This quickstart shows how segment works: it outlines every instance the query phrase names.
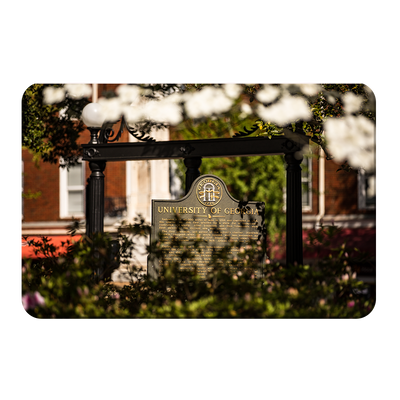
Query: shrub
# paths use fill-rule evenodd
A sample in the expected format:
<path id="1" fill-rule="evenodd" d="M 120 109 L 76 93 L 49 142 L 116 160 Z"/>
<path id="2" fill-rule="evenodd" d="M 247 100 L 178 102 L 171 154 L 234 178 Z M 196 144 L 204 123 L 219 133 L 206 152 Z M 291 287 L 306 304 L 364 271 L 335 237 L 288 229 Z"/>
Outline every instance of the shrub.
<path id="1" fill-rule="evenodd" d="M 93 238 L 83 236 L 79 242 L 72 244 L 67 242 L 68 248 L 61 256 L 55 257 L 55 248 L 49 249 L 47 239 L 31 243 L 43 257 L 36 260 L 24 260 L 22 272 L 22 286 L 26 311 L 32 316 L 42 318 L 359 318 L 368 314 L 373 308 L 375 300 L 364 283 L 357 279 L 357 274 L 345 245 L 332 249 L 329 255 L 314 265 L 283 265 L 265 260 L 263 267 L 263 276 L 258 278 L 260 243 L 253 242 L 245 243 L 227 242 L 225 248 L 216 251 L 210 265 L 210 271 L 205 279 L 201 279 L 194 270 L 185 271 L 180 269 L 180 262 L 168 261 L 165 253 L 170 245 L 161 236 L 148 247 L 149 256 L 157 258 L 161 267 L 159 277 L 155 280 L 143 273 L 137 264 L 131 265 L 137 237 L 148 236 L 150 228 L 138 219 L 135 224 L 122 226 L 117 238 L 119 245 L 115 251 L 115 240 L 108 234 L 98 235 Z M 121 264 L 130 265 L 128 276 L 130 283 L 122 287 L 117 286 L 108 278 L 110 270 Z M 193 257 L 193 251 L 200 251 L 205 242 L 199 240 L 189 249 L 174 238 L 174 246 L 178 247 L 181 260 Z M 318 233 L 319 245 L 323 242 L 326 233 L 333 235 L 331 228 L 324 228 Z M 240 250 L 236 260 L 229 260 L 228 255 L 232 246 Z M 39 301 L 25 301 L 32 298 Z"/>

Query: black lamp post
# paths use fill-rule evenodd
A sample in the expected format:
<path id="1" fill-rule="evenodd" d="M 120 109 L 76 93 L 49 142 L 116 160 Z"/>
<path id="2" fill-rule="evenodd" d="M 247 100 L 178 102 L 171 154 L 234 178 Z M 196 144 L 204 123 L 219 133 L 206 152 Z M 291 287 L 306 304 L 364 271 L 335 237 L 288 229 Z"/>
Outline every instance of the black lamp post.
<path id="1" fill-rule="evenodd" d="M 91 172 L 88 182 L 86 193 L 86 232 L 90 237 L 95 233 L 102 233 L 104 229 L 104 170 L 107 162 L 94 160 L 89 162 L 89 165 Z M 95 146 L 101 142 L 99 135 L 100 130 L 104 123 L 104 118 L 101 113 L 101 106 L 96 103 L 90 103 L 82 110 L 82 119 L 88 128 L 91 134 L 91 138 L 89 144 Z"/>

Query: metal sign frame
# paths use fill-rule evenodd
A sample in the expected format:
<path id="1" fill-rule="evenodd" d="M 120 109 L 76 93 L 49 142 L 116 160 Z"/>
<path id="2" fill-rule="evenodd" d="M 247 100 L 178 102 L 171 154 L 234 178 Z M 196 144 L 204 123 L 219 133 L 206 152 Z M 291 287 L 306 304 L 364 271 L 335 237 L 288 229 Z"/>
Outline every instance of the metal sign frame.
<path id="1" fill-rule="evenodd" d="M 183 159 L 187 168 L 186 177 L 186 192 L 187 194 L 194 180 L 200 176 L 199 168 L 202 158 L 225 157 L 238 157 L 267 155 L 284 155 L 287 164 L 286 219 L 286 264 L 303 264 L 302 221 L 301 164 L 302 158 L 300 152 L 302 146 L 308 142 L 308 138 L 296 141 L 284 135 L 270 138 L 262 137 L 244 137 L 220 139 L 187 140 L 171 141 L 149 141 L 133 143 L 100 143 L 93 139 L 101 128 L 91 128 L 92 139 L 89 144 L 82 145 L 83 151 L 83 160 L 89 162 L 91 173 L 88 181 L 86 211 L 86 231 L 89 236 L 104 230 L 104 171 L 107 162 L 173 159 Z"/>

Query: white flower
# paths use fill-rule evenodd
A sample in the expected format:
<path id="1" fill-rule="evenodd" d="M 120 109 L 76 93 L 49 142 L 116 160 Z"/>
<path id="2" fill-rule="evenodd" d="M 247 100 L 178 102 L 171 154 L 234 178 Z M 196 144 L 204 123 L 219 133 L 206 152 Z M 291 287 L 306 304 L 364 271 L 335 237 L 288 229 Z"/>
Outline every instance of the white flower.
<path id="1" fill-rule="evenodd" d="M 42 306 L 46 305 L 45 304 L 45 300 L 39 292 L 35 291 L 34 295 L 33 293 L 33 298 L 37 305 Z"/>
<path id="2" fill-rule="evenodd" d="M 150 100 L 146 102 L 143 102 L 137 105 L 123 106 L 123 113 L 128 123 L 135 123 L 146 120 L 174 125 L 179 124 L 182 120 L 182 116 L 181 107 L 174 102 L 166 98 L 162 100 Z"/>
<path id="3" fill-rule="evenodd" d="M 177 92 L 174 93 L 164 98 L 163 101 L 178 104 L 184 101 L 185 97 L 185 95 Z"/>
<path id="4" fill-rule="evenodd" d="M 138 106 L 124 105 L 122 107 L 122 112 L 128 124 L 133 124 L 141 121 L 144 119 L 143 114 L 143 107 Z"/>
<path id="5" fill-rule="evenodd" d="M 141 91 L 140 87 L 139 87 L 135 85 L 121 85 L 116 89 L 116 93 L 117 93 L 122 103 L 137 104 L 139 103 L 140 99 Z"/>
<path id="6" fill-rule="evenodd" d="M 341 280 L 346 281 L 350 280 L 349 279 L 349 275 L 347 273 L 343 275 L 342 274 Z"/>
<path id="7" fill-rule="evenodd" d="M 362 168 L 369 172 L 375 170 L 375 127 L 372 121 L 361 115 L 357 116 L 348 115 L 342 118 L 329 118 L 324 124 L 324 129 L 328 144 L 328 148 L 333 157 L 339 161 L 343 161 L 347 160 L 352 167 L 358 168 Z"/>
<path id="8" fill-rule="evenodd" d="M 206 87 L 199 91 L 189 95 L 184 96 L 186 101 L 185 106 L 186 111 L 189 117 L 192 118 L 209 117 L 214 114 L 219 114 L 225 112 L 229 110 L 232 104 L 232 100 L 226 96 L 223 90 L 216 88 L 210 87 Z"/>
<path id="9" fill-rule="evenodd" d="M 334 105 L 335 104 L 337 100 L 334 96 L 330 95 L 327 96 L 327 100 L 330 104 Z"/>
<path id="10" fill-rule="evenodd" d="M 307 157 L 311 156 L 312 152 L 312 151 L 311 147 L 307 144 L 305 145 L 304 145 L 300 151 L 296 152 L 295 153 L 295 157 L 296 159 L 300 159 L 304 157 L 304 155 L 309 156 Z"/>
<path id="11" fill-rule="evenodd" d="M 104 115 L 104 121 L 108 122 L 112 122 L 117 121 L 121 118 L 122 112 L 123 111 L 122 104 L 119 98 L 115 97 L 110 99 L 100 98 L 97 103 L 101 105 L 102 113 L 103 117 Z"/>
<path id="12" fill-rule="evenodd" d="M 359 111 L 361 107 L 363 100 L 364 99 L 360 96 L 355 95 L 353 92 L 346 92 L 342 97 L 343 102 L 344 106 L 344 111 L 347 113 L 354 113 Z"/>
<path id="13" fill-rule="evenodd" d="M 312 114 L 304 98 L 296 96 L 284 95 L 278 102 L 268 107 L 264 107 L 264 106 L 260 104 L 257 109 L 257 113 L 264 121 L 268 121 L 276 124 L 280 126 L 288 125 L 288 123 L 296 121 L 297 119 L 308 120 L 312 118 Z"/>
<path id="14" fill-rule="evenodd" d="M 175 125 L 182 121 L 182 115 L 180 106 L 170 101 L 158 100 L 160 101 L 155 100 L 147 102 L 144 106 L 143 113 L 147 119 L 152 121 L 165 123 Z"/>
<path id="15" fill-rule="evenodd" d="M 229 98 L 236 99 L 238 98 L 242 91 L 242 89 L 240 85 L 234 84 L 226 84 L 222 86 L 225 93 Z"/>
<path id="16" fill-rule="evenodd" d="M 65 84 L 64 87 L 68 93 L 70 97 L 74 99 L 89 98 L 92 94 L 92 86 L 87 84 Z"/>
<path id="17" fill-rule="evenodd" d="M 63 88 L 56 88 L 49 86 L 51 87 L 46 87 L 43 91 L 44 100 L 43 100 L 45 104 L 51 104 L 58 103 L 64 100 L 65 98 L 65 89 Z"/>
<path id="18" fill-rule="evenodd" d="M 249 104 L 245 103 L 242 103 L 240 108 L 241 110 L 240 118 L 245 118 L 249 115 L 252 114 L 252 109 Z"/>
<path id="19" fill-rule="evenodd" d="M 256 93 L 256 97 L 260 102 L 265 103 L 270 103 L 274 101 L 279 95 L 280 94 L 280 90 L 278 87 L 270 85 L 264 85 L 261 90 L 260 90 Z"/>
<path id="20" fill-rule="evenodd" d="M 321 86 L 316 84 L 301 84 L 299 85 L 301 92 L 307 96 L 313 96 L 317 94 L 321 90 Z"/>

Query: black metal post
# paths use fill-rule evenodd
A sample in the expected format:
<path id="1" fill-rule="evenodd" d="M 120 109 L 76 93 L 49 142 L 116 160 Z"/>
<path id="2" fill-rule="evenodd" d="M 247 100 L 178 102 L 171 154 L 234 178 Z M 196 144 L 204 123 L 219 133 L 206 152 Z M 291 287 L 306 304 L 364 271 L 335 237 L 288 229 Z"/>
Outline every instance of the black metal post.
<path id="1" fill-rule="evenodd" d="M 87 180 L 86 186 L 85 197 L 85 205 L 86 225 L 86 233 L 88 236 L 90 231 L 91 233 L 90 222 L 90 211 L 89 213 L 90 208 L 89 204 L 90 194 L 90 176 Z"/>
<path id="2" fill-rule="evenodd" d="M 93 237 L 97 233 L 103 233 L 104 229 L 104 176 L 103 172 L 107 163 L 103 161 L 94 161 L 89 163 L 91 174 L 87 181 L 86 196 L 87 196 L 86 203 L 86 233 L 89 237 Z M 100 259 L 98 251 L 94 248 L 94 256 L 98 261 L 98 265 L 94 273 L 93 277 L 96 282 L 98 282 L 103 278 L 104 272 L 104 266 Z"/>
<path id="3" fill-rule="evenodd" d="M 201 165 L 202 160 L 201 157 L 195 157 L 193 158 L 186 158 L 184 159 L 184 163 L 187 168 L 186 174 L 185 189 L 185 193 L 186 195 L 189 191 L 193 182 L 200 176 L 200 173 L 199 168 Z"/>
<path id="4" fill-rule="evenodd" d="M 287 180 L 286 219 L 287 223 L 286 230 L 286 263 L 289 264 L 295 264 L 293 263 L 303 264 L 303 252 L 302 229 L 302 201 L 301 178 L 301 165 L 302 158 L 298 159 L 295 158 L 294 153 L 285 154 L 285 160 L 287 163 Z"/>
<path id="5" fill-rule="evenodd" d="M 104 229 L 104 176 L 103 172 L 106 166 L 106 162 L 102 161 L 91 161 L 89 165 L 91 172 L 89 183 L 89 188 L 88 192 L 89 196 L 87 207 L 87 214 L 86 218 L 88 219 L 87 228 L 88 228 L 87 235 L 91 236 L 96 233 L 103 233 Z"/>

